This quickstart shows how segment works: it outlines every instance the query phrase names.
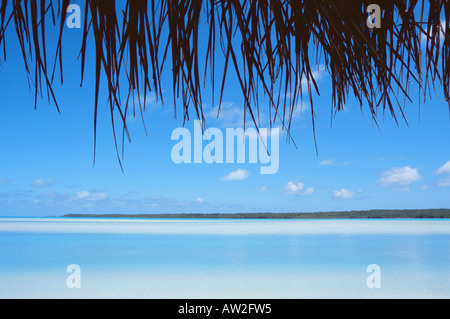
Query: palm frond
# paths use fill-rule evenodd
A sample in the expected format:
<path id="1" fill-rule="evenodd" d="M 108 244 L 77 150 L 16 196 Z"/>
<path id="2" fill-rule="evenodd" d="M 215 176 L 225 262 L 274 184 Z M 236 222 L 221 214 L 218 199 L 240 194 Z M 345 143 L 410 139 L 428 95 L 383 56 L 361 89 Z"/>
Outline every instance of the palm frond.
<path id="1" fill-rule="evenodd" d="M 145 110 L 147 93 L 153 90 L 159 100 L 163 101 L 161 78 L 165 71 L 171 73 L 175 113 L 177 102 L 181 98 L 184 122 L 189 119 L 189 111 L 193 110 L 197 119 L 205 121 L 202 97 L 203 93 L 201 68 L 204 67 L 203 84 L 206 80 L 209 67 L 213 102 L 216 71 L 216 54 L 222 50 L 223 64 L 219 95 L 219 113 L 229 71 L 235 74 L 244 102 L 244 118 L 249 116 L 258 130 L 259 126 L 260 100 L 264 95 L 268 100 L 271 126 L 278 120 L 289 134 L 292 124 L 293 111 L 305 93 L 309 99 L 313 126 L 315 131 L 314 94 L 321 94 L 315 78 L 315 67 L 321 63 L 332 78 L 331 114 L 341 111 L 351 94 L 359 101 L 361 108 L 368 107 L 376 124 L 378 119 L 378 110 L 389 113 L 397 122 L 399 116 L 405 120 L 404 105 L 406 100 L 412 101 L 409 90 L 411 83 L 418 84 L 424 99 L 431 90 L 441 85 L 446 100 L 450 103 L 450 40 L 446 33 L 450 26 L 450 3 L 444 0 L 430 1 L 425 13 L 425 0 L 371 0 L 369 4 L 377 4 L 382 10 L 382 28 L 369 28 L 366 23 L 368 2 L 359 0 L 202 0 L 191 1 L 161 0 L 126 1 L 123 8 L 117 8 L 115 1 L 85 0 L 83 34 L 80 52 L 81 64 L 81 85 L 83 82 L 87 43 L 92 32 L 95 51 L 94 148 L 96 144 L 97 114 L 101 77 L 105 76 L 113 131 L 119 164 L 120 160 L 114 118 L 117 113 L 122 124 L 122 148 L 125 136 L 130 140 L 126 119 L 131 97 L 134 113 L 136 93 L 141 115 Z M 57 63 L 60 70 L 60 82 L 63 82 L 62 42 L 65 19 L 70 0 L 14 0 L 10 2 L 2 0 L 0 7 L 0 41 L 6 61 L 6 46 L 5 31 L 11 25 L 15 28 L 30 85 L 34 88 L 36 106 L 38 94 L 42 96 L 43 86 L 59 111 L 59 106 L 52 87 Z M 46 46 L 47 20 L 50 15 L 53 25 L 59 24 L 59 35 L 52 71 L 47 62 L 49 52 Z M 119 79 L 124 76 L 128 82 L 126 104 L 121 105 Z M 206 50 L 200 53 L 199 41 L 206 42 Z M 200 34 L 202 25 L 206 25 L 207 35 Z"/>

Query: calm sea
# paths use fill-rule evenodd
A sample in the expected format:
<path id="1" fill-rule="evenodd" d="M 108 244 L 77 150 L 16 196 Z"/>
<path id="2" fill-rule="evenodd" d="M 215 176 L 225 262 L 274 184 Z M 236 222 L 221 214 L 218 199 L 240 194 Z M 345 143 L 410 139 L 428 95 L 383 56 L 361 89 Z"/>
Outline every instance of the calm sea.
<path id="1" fill-rule="evenodd" d="M 200 220 L 178 219 L 105 219 L 73 218 L 0 218 L 0 298 L 450 298 L 450 220 L 379 220 Z"/>

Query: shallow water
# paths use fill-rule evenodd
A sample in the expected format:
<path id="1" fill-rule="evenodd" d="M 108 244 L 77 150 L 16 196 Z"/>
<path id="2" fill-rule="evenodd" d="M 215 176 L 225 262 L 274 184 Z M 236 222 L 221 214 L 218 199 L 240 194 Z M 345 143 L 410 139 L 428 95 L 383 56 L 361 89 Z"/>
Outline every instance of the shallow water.
<path id="1" fill-rule="evenodd" d="M 204 220 L 130 219 L 0 218 L 0 298 L 450 298 L 450 220 Z M 73 274 L 66 270 L 69 264 L 78 264 L 80 288 L 69 288 L 65 280 Z M 373 273 L 366 270 L 371 264 L 379 265 L 378 282 L 381 288 L 369 288 L 366 281 Z"/>

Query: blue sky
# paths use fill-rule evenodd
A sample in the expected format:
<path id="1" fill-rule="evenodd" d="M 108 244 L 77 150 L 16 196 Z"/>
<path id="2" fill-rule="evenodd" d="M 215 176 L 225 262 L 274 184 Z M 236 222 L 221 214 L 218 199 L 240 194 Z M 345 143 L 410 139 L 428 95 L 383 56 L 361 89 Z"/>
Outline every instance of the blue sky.
<path id="1" fill-rule="evenodd" d="M 331 86 L 330 76 L 319 66 L 317 74 L 320 96 L 315 96 L 317 155 L 315 150 L 309 101 L 300 105 L 294 118 L 291 133 L 296 144 L 286 142 L 286 134 L 282 132 L 279 141 L 279 171 L 271 175 L 260 174 L 260 163 L 175 164 L 171 157 L 171 150 L 177 142 L 171 139 L 172 132 L 183 125 L 181 113 L 174 116 L 170 68 L 166 67 L 163 85 L 165 100 L 164 107 L 151 99 L 147 104 L 144 119 L 148 132 L 146 136 L 140 115 L 128 121 L 132 143 L 125 143 L 124 172 L 120 169 L 115 152 L 105 88 L 100 92 L 96 162 L 93 166 L 94 67 L 88 56 L 83 85 L 80 89 L 80 62 L 77 58 L 82 30 L 66 29 L 64 36 L 64 85 L 54 84 L 61 114 L 44 97 L 34 110 L 34 91 L 29 89 L 23 63 L 14 31 L 11 27 L 7 35 L 7 60 L 0 63 L 1 106 L 0 129 L 0 216 L 51 216 L 74 213 L 287 212 L 305 212 L 374 209 L 425 208 L 450 208 L 450 118 L 449 109 L 441 91 L 420 105 L 420 118 L 418 92 L 412 87 L 413 103 L 406 103 L 407 124 L 400 119 L 398 127 L 389 114 L 378 114 L 379 130 L 373 123 L 366 105 L 361 111 L 358 103 L 350 97 L 344 111 L 337 113 L 330 128 Z M 218 105 L 211 105 L 209 86 L 203 92 L 208 126 L 219 129 L 225 135 L 226 129 L 242 126 L 243 102 L 236 82 L 230 74 L 224 96 L 220 119 L 214 117 Z M 267 101 L 262 100 L 261 127 L 267 127 Z M 193 113 L 186 127 L 192 134 L 195 117 Z M 53 57 L 55 47 L 50 39 L 48 47 Z M 222 74 L 219 67 L 216 72 L 218 82 Z M 56 27 L 48 31 L 56 33 Z"/>

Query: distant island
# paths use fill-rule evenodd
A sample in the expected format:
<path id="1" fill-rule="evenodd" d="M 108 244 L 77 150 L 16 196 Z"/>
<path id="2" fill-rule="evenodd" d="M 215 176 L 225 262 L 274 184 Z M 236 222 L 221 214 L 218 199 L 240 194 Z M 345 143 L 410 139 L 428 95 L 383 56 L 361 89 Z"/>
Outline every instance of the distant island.
<path id="1" fill-rule="evenodd" d="M 178 218 L 201 219 L 356 219 L 379 218 L 450 218 L 450 209 L 405 209 L 401 210 L 373 210 L 351 211 L 324 212 L 302 213 L 190 213 L 168 214 L 68 214 L 62 216 L 64 217 L 81 217 L 104 218 Z"/>

